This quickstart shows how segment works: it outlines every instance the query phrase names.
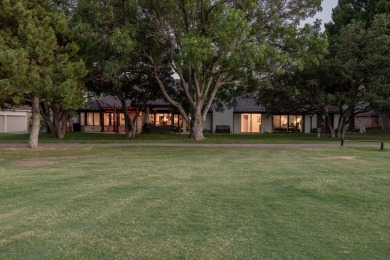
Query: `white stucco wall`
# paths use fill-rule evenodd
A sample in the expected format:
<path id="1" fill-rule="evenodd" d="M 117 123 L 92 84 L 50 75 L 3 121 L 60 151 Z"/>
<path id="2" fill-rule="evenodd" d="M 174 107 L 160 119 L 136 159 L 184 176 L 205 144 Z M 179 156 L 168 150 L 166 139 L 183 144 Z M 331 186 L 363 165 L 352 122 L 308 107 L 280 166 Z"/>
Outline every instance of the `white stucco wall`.
<path id="1" fill-rule="evenodd" d="M 233 129 L 233 133 L 237 134 L 241 133 L 241 113 L 234 113 L 233 116 L 233 125 L 234 125 Z"/>
<path id="2" fill-rule="evenodd" d="M 311 114 L 309 115 L 305 115 L 304 122 L 304 133 L 311 133 L 311 129 L 316 128 L 317 128 L 317 115 L 315 114 Z"/>
<path id="3" fill-rule="evenodd" d="M 28 126 L 28 113 L 26 112 L 3 111 L 0 111 L 0 133 L 10 133 L 27 132 Z"/>
<path id="4" fill-rule="evenodd" d="M 0 133 L 4 133 L 5 131 L 5 117 L 4 115 L 0 115 Z"/>
<path id="5" fill-rule="evenodd" d="M 229 109 L 225 109 L 223 112 L 219 112 L 213 111 L 213 115 L 212 126 L 213 133 L 215 133 L 216 129 L 216 125 L 229 125 L 230 127 L 230 131 L 233 132 L 233 108 Z"/>
<path id="6" fill-rule="evenodd" d="M 339 118 L 340 118 L 340 114 L 334 114 L 333 128 L 335 129 L 338 128 Z"/>
<path id="7" fill-rule="evenodd" d="M 212 130 L 212 113 L 208 113 L 206 117 L 206 119 L 203 125 L 203 129 L 206 129 L 210 131 Z"/>
<path id="8" fill-rule="evenodd" d="M 261 133 L 272 133 L 272 123 L 273 125 L 272 115 L 262 114 L 261 119 Z"/>

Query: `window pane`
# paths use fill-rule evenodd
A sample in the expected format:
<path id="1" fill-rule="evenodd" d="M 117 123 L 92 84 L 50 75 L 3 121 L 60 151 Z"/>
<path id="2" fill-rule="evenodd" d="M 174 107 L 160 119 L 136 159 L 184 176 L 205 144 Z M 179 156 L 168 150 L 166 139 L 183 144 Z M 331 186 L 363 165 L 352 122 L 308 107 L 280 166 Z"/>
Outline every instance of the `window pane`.
<path id="1" fill-rule="evenodd" d="M 151 125 L 155 125 L 154 114 L 150 114 L 149 116 L 149 120 Z"/>
<path id="2" fill-rule="evenodd" d="M 303 132 L 303 122 L 304 124 L 303 120 L 303 116 L 299 115 L 301 116 L 297 116 L 297 125 L 300 132 Z"/>
<path id="3" fill-rule="evenodd" d="M 260 132 L 261 118 L 261 114 L 252 114 L 251 127 L 251 132 L 256 133 Z"/>
<path id="4" fill-rule="evenodd" d="M 93 125 L 93 113 L 87 113 L 87 121 L 86 125 Z"/>
<path id="5" fill-rule="evenodd" d="M 247 114 L 242 114 L 241 117 L 241 132 L 245 133 L 250 131 L 249 127 L 250 125 L 249 119 L 249 115 Z"/>
<path id="6" fill-rule="evenodd" d="M 82 112 L 80 114 L 80 125 L 85 125 L 85 114 L 86 113 Z"/>
<path id="7" fill-rule="evenodd" d="M 281 115 L 281 126 L 283 129 L 287 129 L 288 121 L 288 116 L 286 115 Z"/>
<path id="8" fill-rule="evenodd" d="M 274 123 L 274 128 L 281 128 L 281 116 L 277 115 L 276 115 L 274 117 L 273 115 Z"/>
<path id="9" fill-rule="evenodd" d="M 100 113 L 93 113 L 94 117 L 94 125 L 96 126 L 100 125 Z"/>
<path id="10" fill-rule="evenodd" d="M 110 125 L 110 123 L 111 113 L 104 113 L 104 125 Z"/>
<path id="11" fill-rule="evenodd" d="M 120 113 L 120 125 L 125 125 L 125 118 L 123 113 Z"/>

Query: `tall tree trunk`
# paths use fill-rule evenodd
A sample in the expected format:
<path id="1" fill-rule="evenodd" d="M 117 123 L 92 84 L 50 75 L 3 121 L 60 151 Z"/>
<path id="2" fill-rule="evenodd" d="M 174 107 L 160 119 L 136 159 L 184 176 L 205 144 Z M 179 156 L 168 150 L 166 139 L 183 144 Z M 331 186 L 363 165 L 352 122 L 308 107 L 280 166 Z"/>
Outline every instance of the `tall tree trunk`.
<path id="1" fill-rule="evenodd" d="M 32 101 L 32 126 L 28 143 L 28 147 L 31 148 L 37 148 L 38 146 L 38 142 L 40 126 L 40 116 L 39 97 L 37 96 L 33 96 Z"/>
<path id="2" fill-rule="evenodd" d="M 55 128 L 50 116 L 50 108 L 45 106 L 44 102 L 43 101 L 40 105 L 40 114 L 44 121 L 46 126 L 46 133 L 49 134 L 53 134 L 53 136 L 55 132 Z"/>
<path id="3" fill-rule="evenodd" d="M 47 134 L 51 134 L 53 132 L 54 126 L 52 124 L 50 117 L 50 108 L 47 106 L 46 106 L 45 102 L 41 102 L 40 105 L 40 114 L 43 119 L 45 123 L 46 132 Z"/>
<path id="4" fill-rule="evenodd" d="M 198 108 L 193 111 L 191 119 L 190 135 L 189 138 L 193 140 L 198 141 L 205 139 L 203 133 L 203 121 L 204 123 L 202 116 L 201 109 Z"/>
<path id="5" fill-rule="evenodd" d="M 63 139 L 66 133 L 67 128 L 67 124 L 69 117 L 69 113 L 71 112 L 67 111 L 63 111 L 63 112 L 60 118 L 61 125 L 61 129 L 60 130 L 62 134 L 63 138 L 62 136 Z"/>
<path id="6" fill-rule="evenodd" d="M 53 113 L 54 131 L 54 136 L 57 138 L 62 139 L 65 137 L 66 127 L 66 122 L 68 118 L 68 112 L 66 111 L 62 111 L 56 107 L 55 106 L 51 106 Z"/>
<path id="7" fill-rule="evenodd" d="M 122 110 L 124 114 L 125 122 L 125 128 L 126 138 L 135 138 L 134 124 L 127 110 L 126 100 L 124 97 L 118 96 L 119 100 L 120 99 L 122 106 Z M 134 119 L 134 120 L 137 118 L 138 114 L 137 112 Z"/>
<path id="8" fill-rule="evenodd" d="M 56 138 L 63 139 L 64 137 L 64 136 L 62 132 L 61 122 L 58 109 L 56 107 L 52 107 L 52 111 L 53 113 L 52 117 L 53 123 L 55 130 L 54 128 L 54 133 L 53 133 Z"/>

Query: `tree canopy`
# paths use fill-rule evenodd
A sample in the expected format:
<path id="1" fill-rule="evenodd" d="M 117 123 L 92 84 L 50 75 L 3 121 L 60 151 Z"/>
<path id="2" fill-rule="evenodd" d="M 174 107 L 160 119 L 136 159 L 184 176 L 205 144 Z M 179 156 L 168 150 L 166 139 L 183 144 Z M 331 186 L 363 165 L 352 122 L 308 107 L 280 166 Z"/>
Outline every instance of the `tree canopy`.
<path id="1" fill-rule="evenodd" d="M 7 97 L 12 99 L 14 103 L 31 102 L 33 114 L 33 124 L 30 136 L 29 147 L 38 147 L 39 117 L 39 102 L 44 101 L 62 107 L 69 108 L 74 107 L 75 103 L 81 102 L 80 97 L 83 84 L 81 80 L 85 73 L 83 62 L 74 58 L 79 48 L 72 38 L 72 32 L 69 28 L 66 16 L 49 0 L 32 1 L 24 0 L 17 1 L 9 0 L 3 0 L 0 4 L 0 93 L 3 98 Z"/>
<path id="2" fill-rule="evenodd" d="M 389 85 L 389 62 L 390 58 L 389 51 L 390 42 L 389 37 L 389 26 L 390 4 L 389 0 L 339 0 L 338 6 L 334 10 L 332 15 L 333 21 L 325 25 L 327 34 L 330 41 L 330 58 L 337 59 L 334 48 L 340 48 L 341 44 L 345 42 L 344 54 L 349 53 L 350 56 L 345 66 L 355 64 L 354 68 L 350 68 L 354 73 L 349 73 L 349 76 L 355 81 L 360 80 L 365 89 L 365 96 L 369 98 L 368 102 L 380 116 L 381 120 L 382 129 L 390 129 L 390 118 Z M 358 65 L 360 69 L 356 70 Z"/>
<path id="3" fill-rule="evenodd" d="M 152 69 L 147 64 L 147 60 L 140 53 L 136 51 L 134 37 L 137 26 L 134 22 L 134 16 L 136 15 L 137 3 L 131 0 L 123 1 L 102 1 L 104 2 L 85 0 L 80 0 L 72 16 L 73 22 L 77 27 L 80 34 L 79 41 L 82 48 L 83 57 L 85 58 L 89 71 L 86 80 L 87 89 L 97 95 L 113 95 L 118 97 L 122 104 L 123 111 L 125 118 L 125 126 L 126 136 L 135 138 L 135 133 L 134 124 L 140 113 L 145 107 L 147 101 L 159 98 L 161 97 L 161 93 L 155 81 L 147 73 Z M 158 69 L 164 82 L 172 82 L 171 76 L 172 72 L 168 69 L 161 67 Z M 136 110 L 131 119 L 128 111 L 128 105 Z"/>
<path id="4" fill-rule="evenodd" d="M 136 20 L 138 31 L 136 38 L 137 49 L 146 57 L 153 69 L 151 75 L 158 83 L 165 98 L 180 111 L 183 117 L 191 126 L 190 138 L 197 140 L 203 139 L 202 126 L 208 112 L 215 99 L 219 95 L 228 97 L 230 93 L 236 93 L 238 86 L 246 86 L 249 80 L 260 82 L 267 79 L 274 72 L 286 70 L 295 66 L 301 66 L 304 59 L 312 58 L 310 54 L 313 48 L 323 47 L 324 38 L 318 36 L 312 28 L 306 27 L 302 29 L 298 29 L 299 21 L 308 16 L 312 16 L 320 7 L 321 1 L 290 1 L 286 0 L 268 1 L 247 0 L 243 1 L 228 1 L 216 0 L 188 1 L 184 0 L 164 1 L 143 0 L 138 2 L 140 7 Z M 161 80 L 157 68 L 167 62 L 180 79 L 182 91 L 190 105 L 189 109 L 169 95 L 168 88 Z"/>

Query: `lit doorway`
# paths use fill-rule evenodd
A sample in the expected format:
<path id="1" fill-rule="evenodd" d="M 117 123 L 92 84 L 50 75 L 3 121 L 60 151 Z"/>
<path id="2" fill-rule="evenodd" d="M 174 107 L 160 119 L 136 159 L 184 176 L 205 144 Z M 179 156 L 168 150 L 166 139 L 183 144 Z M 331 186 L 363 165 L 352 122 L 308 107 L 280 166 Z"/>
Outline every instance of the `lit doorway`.
<path id="1" fill-rule="evenodd" d="M 259 133 L 261 130 L 261 114 L 242 114 L 241 117 L 241 132 L 244 133 Z"/>

